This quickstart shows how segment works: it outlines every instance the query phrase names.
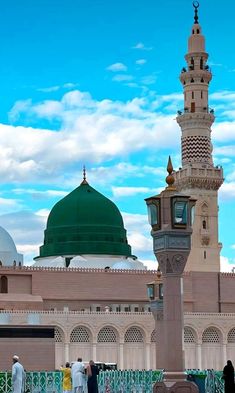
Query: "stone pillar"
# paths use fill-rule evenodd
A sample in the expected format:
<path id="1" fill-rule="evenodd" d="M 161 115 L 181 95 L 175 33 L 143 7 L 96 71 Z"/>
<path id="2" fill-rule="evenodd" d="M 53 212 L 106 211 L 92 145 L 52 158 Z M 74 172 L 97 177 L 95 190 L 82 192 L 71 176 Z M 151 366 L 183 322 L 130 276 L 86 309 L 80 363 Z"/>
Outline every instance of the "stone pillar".
<path id="1" fill-rule="evenodd" d="M 197 360 L 197 367 L 198 369 L 202 369 L 202 342 L 201 340 L 197 342 L 196 346 L 197 354 L 196 352 Z"/>
<path id="2" fill-rule="evenodd" d="M 64 347 L 64 351 L 65 357 L 64 355 L 65 361 L 65 362 L 69 362 L 70 360 L 70 354 L 69 347 L 70 343 L 69 342 L 65 342 Z"/>
<path id="3" fill-rule="evenodd" d="M 124 369 L 124 343 L 122 340 L 119 345 L 119 366 L 118 368 L 122 370 Z"/>
<path id="4" fill-rule="evenodd" d="M 150 353 L 150 344 L 151 346 L 150 342 L 146 342 L 145 347 L 145 366 L 146 370 L 149 370 L 151 368 Z"/>
<path id="5" fill-rule="evenodd" d="M 95 361 L 99 360 L 96 358 L 97 354 L 97 342 L 93 342 L 92 345 L 92 356 L 94 361 Z"/>
<path id="6" fill-rule="evenodd" d="M 165 355 L 164 358 L 163 368 L 170 372 L 182 372 L 184 369 L 183 342 L 182 338 L 183 326 L 183 319 L 182 317 L 183 313 L 182 290 L 182 278 L 176 275 L 172 275 L 163 277 L 164 296 L 163 309 L 163 315 L 164 341 L 161 345 Z"/>
<path id="7" fill-rule="evenodd" d="M 227 341 L 223 340 L 222 351 L 223 351 L 222 355 L 223 363 L 224 366 L 227 362 Z"/>

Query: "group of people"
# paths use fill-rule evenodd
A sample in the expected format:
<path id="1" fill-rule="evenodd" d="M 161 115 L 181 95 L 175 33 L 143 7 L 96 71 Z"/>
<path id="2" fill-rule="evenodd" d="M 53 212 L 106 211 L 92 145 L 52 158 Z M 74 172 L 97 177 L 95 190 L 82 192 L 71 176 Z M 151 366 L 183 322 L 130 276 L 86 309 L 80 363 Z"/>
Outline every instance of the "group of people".
<path id="1" fill-rule="evenodd" d="M 97 377 L 99 373 L 99 369 L 91 359 L 87 367 L 86 367 L 82 360 L 82 358 L 78 358 L 76 362 L 73 363 L 72 368 L 70 368 L 70 364 L 67 362 L 64 368 L 62 366 L 61 370 L 63 373 L 63 393 L 98 393 L 98 386 Z"/>
<path id="2" fill-rule="evenodd" d="M 66 366 L 61 368 L 63 375 L 63 393 L 98 393 L 98 386 L 97 377 L 99 373 L 99 369 L 92 360 L 91 360 L 86 368 L 85 365 L 82 361 L 82 358 L 78 358 L 77 362 L 74 362 L 71 368 L 69 363 L 66 363 Z M 12 373 L 12 393 L 23 393 L 25 390 L 25 380 L 26 374 L 23 366 L 19 361 L 19 357 L 16 355 L 13 356 Z"/>

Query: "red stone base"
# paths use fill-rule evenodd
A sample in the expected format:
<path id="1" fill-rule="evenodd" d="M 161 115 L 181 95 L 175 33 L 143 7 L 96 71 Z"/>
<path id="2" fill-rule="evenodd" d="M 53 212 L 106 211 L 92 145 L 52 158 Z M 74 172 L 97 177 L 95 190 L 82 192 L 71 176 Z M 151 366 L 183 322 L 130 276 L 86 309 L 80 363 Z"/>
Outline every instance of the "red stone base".
<path id="1" fill-rule="evenodd" d="M 153 389 L 153 393 L 199 393 L 199 390 L 196 384 L 192 382 L 183 380 L 185 381 L 172 381 L 158 382 L 154 385 Z"/>

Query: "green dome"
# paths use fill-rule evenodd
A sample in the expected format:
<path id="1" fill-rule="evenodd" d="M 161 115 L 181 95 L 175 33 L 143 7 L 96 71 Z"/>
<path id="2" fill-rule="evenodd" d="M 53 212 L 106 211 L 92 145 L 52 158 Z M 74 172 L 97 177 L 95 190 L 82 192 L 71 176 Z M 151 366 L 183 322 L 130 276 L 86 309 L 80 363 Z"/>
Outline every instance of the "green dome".
<path id="1" fill-rule="evenodd" d="M 84 180 L 81 185 L 57 203 L 55 205 L 50 212 L 47 223 L 47 227 L 44 233 L 44 244 L 40 248 L 40 256 L 34 259 L 45 257 L 54 256 L 69 256 L 85 254 L 93 254 L 114 255 L 131 256 L 131 248 L 128 244 L 122 217 L 118 209 L 114 203 L 93 188 Z"/>

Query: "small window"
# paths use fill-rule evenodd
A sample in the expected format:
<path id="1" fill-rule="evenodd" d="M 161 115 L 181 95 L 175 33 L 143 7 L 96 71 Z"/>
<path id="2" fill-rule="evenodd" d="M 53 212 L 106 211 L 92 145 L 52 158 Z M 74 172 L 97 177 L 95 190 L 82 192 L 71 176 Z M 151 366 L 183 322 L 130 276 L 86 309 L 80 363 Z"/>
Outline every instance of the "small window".
<path id="1" fill-rule="evenodd" d="M 203 219 L 202 224 L 203 229 L 207 229 L 207 224 L 205 219 L 204 221 Z"/>
<path id="2" fill-rule="evenodd" d="M 137 307 L 135 307 L 134 310 L 135 312 L 139 312 L 139 308 Z"/>
<path id="3" fill-rule="evenodd" d="M 96 312 L 100 312 L 101 310 L 101 308 L 100 307 L 96 307 Z"/>
<path id="4" fill-rule="evenodd" d="M 206 251 L 204 251 L 204 259 L 206 259 L 207 258 Z"/>
<path id="5" fill-rule="evenodd" d="M 198 28 L 197 30 L 197 34 L 200 34 L 200 30 Z"/>
<path id="6" fill-rule="evenodd" d="M 203 58 L 201 58 L 200 61 L 200 69 L 203 69 Z"/>
<path id="7" fill-rule="evenodd" d="M 192 77 L 191 82 L 192 83 L 194 83 L 194 79 Z"/>
<path id="8" fill-rule="evenodd" d="M 8 293 L 8 278 L 6 276 L 2 276 L 1 278 L 0 285 L 1 293 Z"/>
<path id="9" fill-rule="evenodd" d="M 194 99 L 194 92 L 192 92 L 192 99 Z"/>
<path id="10" fill-rule="evenodd" d="M 201 100 L 203 97 L 203 91 L 201 91 Z"/>
<path id="11" fill-rule="evenodd" d="M 125 307 L 124 310 L 126 312 L 130 312 L 130 307 L 128 306 L 129 307 Z"/>

